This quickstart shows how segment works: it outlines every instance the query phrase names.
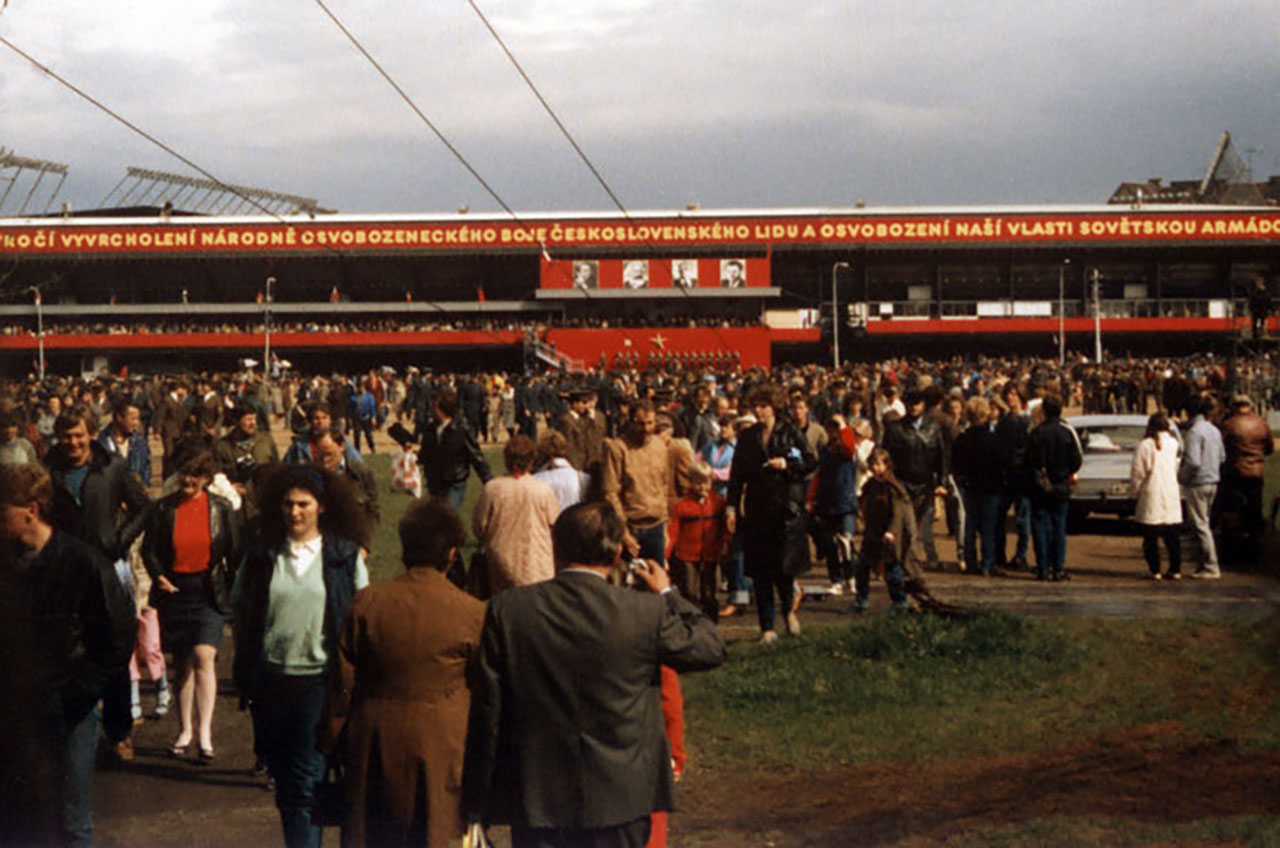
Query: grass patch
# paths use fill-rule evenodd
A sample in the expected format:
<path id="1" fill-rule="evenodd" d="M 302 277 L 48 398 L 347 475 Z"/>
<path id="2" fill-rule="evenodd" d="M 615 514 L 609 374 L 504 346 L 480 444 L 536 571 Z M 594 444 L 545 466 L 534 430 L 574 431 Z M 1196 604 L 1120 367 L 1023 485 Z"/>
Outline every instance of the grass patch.
<path id="1" fill-rule="evenodd" d="M 1032 750 L 1136 726 L 1160 725 L 1165 739 L 1226 739 L 1246 749 L 1269 750 L 1280 747 L 1280 713 L 1277 709 L 1275 621 L 1235 624 L 1176 621 L 1099 621 L 1088 619 L 1029 619 L 1002 612 L 986 612 L 966 621 L 949 621 L 926 615 L 884 616 L 822 630 L 772 646 L 737 645 L 723 669 L 684 679 L 689 735 L 700 756 L 726 767 L 748 760 L 761 766 L 811 767 L 881 761 L 916 761 Z"/>
<path id="2" fill-rule="evenodd" d="M 398 523 L 412 500 L 407 494 L 390 492 L 390 457 L 386 452 L 364 458 L 377 480 L 381 517 L 372 541 L 368 565 L 371 583 L 396 577 L 403 572 L 398 531 Z M 473 472 L 470 477 L 461 512 L 464 524 L 469 530 L 472 511 L 483 487 Z M 501 448 L 485 448 L 484 453 L 495 476 L 506 472 Z M 462 552 L 467 562 L 478 546 L 470 534 Z"/>

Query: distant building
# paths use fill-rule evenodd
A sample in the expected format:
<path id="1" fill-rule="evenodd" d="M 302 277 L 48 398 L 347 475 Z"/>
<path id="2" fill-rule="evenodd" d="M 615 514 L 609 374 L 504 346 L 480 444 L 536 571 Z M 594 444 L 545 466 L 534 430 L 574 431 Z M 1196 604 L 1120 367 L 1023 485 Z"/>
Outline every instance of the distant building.
<path id="1" fill-rule="evenodd" d="M 1166 186 L 1159 177 L 1140 182 L 1123 182 L 1108 199 L 1108 204 L 1139 206 L 1146 204 L 1206 204 L 1217 205 L 1280 206 L 1280 175 L 1273 175 L 1267 181 L 1259 183 L 1253 181 L 1249 166 L 1234 149 L 1229 132 L 1224 132 L 1217 146 L 1204 177 L 1199 180 L 1174 180 Z"/>

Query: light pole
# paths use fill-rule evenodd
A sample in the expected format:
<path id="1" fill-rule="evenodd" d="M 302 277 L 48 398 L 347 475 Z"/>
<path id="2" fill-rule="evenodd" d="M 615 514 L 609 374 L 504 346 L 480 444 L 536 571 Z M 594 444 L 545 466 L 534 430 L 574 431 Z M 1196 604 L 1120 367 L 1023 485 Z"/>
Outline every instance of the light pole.
<path id="1" fill-rule="evenodd" d="M 1061 370 L 1065 365 L 1065 307 L 1064 280 L 1065 268 L 1072 261 L 1067 257 L 1059 266 L 1059 302 L 1058 306 L 1059 316 L 1059 365 Z"/>
<path id="2" fill-rule="evenodd" d="M 44 337 L 42 303 L 42 297 L 41 292 L 38 286 L 33 286 L 28 288 L 34 295 L 34 303 L 37 317 L 38 329 L 38 374 L 41 381 L 45 380 L 46 372 L 46 366 L 44 346 Z"/>
<path id="3" fill-rule="evenodd" d="M 1095 363 L 1100 365 L 1102 361 L 1101 322 L 1100 306 L 1101 300 L 1100 283 L 1101 275 L 1095 267 L 1092 272 L 1091 277 L 1093 288 L 1095 335 Z"/>
<path id="4" fill-rule="evenodd" d="M 268 384 L 271 379 L 270 357 L 271 351 L 271 307 L 273 295 L 272 288 L 277 279 L 273 276 L 268 276 L 265 281 L 264 312 L 264 350 L 263 367 L 264 379 Z"/>
<path id="5" fill-rule="evenodd" d="M 833 354 L 833 368 L 838 370 L 840 366 L 839 336 L 841 323 L 839 314 L 838 299 L 838 272 L 841 267 L 848 268 L 851 264 L 845 260 L 834 263 L 832 273 L 832 290 Z"/>

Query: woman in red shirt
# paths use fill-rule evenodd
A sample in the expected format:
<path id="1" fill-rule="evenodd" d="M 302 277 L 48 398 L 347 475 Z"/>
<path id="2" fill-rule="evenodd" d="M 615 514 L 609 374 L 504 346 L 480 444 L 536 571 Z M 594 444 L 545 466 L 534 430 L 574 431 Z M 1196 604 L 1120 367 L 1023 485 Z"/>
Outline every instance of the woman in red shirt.
<path id="1" fill-rule="evenodd" d="M 212 739 L 212 720 L 217 691 L 216 656 L 222 637 L 232 570 L 239 545 L 238 519 L 229 501 L 205 491 L 217 469 L 208 450 L 197 449 L 177 461 L 180 489 L 156 503 L 143 545 L 143 560 L 153 580 L 152 603 L 159 615 L 163 648 L 174 655 L 180 722 L 179 733 L 170 749 L 173 756 L 184 757 L 196 733 L 199 761 L 206 764 L 216 759 Z M 192 726 L 198 712 L 199 730 Z"/>

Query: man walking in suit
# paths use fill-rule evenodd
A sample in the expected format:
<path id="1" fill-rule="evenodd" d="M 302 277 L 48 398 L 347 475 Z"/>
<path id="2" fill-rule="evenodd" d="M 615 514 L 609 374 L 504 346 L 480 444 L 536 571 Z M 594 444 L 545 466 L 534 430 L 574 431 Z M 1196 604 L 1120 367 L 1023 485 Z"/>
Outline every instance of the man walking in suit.
<path id="1" fill-rule="evenodd" d="M 620 561 L 625 525 L 610 504 L 590 501 L 563 511 L 552 530 L 557 572 L 555 579 L 507 590 L 491 599 L 472 682 L 472 701 L 463 783 L 464 807 L 472 818 L 511 825 L 513 848 L 579 847 L 640 848 L 648 841 L 650 813 L 674 809 L 670 748 L 664 732 L 659 684 L 662 664 L 682 673 L 713 668 L 724 662 L 726 649 L 712 622 L 674 590 L 665 571 L 652 563 L 634 574 L 647 593 L 613 586 L 607 578 Z"/>

